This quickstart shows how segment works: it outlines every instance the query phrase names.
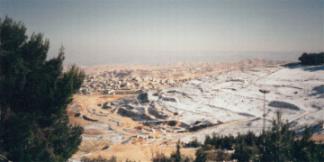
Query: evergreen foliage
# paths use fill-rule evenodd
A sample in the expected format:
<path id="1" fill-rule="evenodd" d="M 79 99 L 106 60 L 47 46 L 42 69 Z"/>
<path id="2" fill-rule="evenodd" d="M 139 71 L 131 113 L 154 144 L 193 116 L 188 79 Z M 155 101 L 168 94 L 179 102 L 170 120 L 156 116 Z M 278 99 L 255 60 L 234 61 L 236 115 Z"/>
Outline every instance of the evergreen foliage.
<path id="1" fill-rule="evenodd" d="M 189 162 L 193 160 L 188 157 L 184 157 L 186 156 L 181 155 L 181 148 L 180 141 L 178 141 L 176 147 L 176 151 L 172 153 L 170 157 L 165 156 L 162 152 L 162 154 L 158 154 L 153 157 L 152 162 Z"/>
<path id="2" fill-rule="evenodd" d="M 299 57 L 299 59 L 303 65 L 317 65 L 324 64 L 324 52 L 320 52 L 322 53 L 303 53 L 301 57 Z"/>
<path id="3" fill-rule="evenodd" d="M 114 157 L 109 158 L 111 159 L 106 159 L 101 157 L 95 158 L 97 159 L 92 159 L 85 157 L 81 159 L 81 162 L 117 162 L 117 158 L 113 156 Z"/>
<path id="4" fill-rule="evenodd" d="M 26 34 L 26 27 L 20 22 L 15 22 L 10 18 L 6 17 L 0 21 L 0 154 L 4 155 L 10 160 L 20 162 L 62 162 L 67 160 L 76 150 L 81 141 L 82 128 L 69 125 L 66 110 L 67 105 L 72 101 L 72 95 L 77 92 L 82 83 L 84 77 L 84 73 L 74 66 L 63 72 L 63 68 L 64 52 L 62 47 L 57 57 L 47 59 L 47 55 L 49 47 L 49 41 L 43 38 L 42 34 L 37 34 L 33 33 L 29 38 Z"/>
<path id="5" fill-rule="evenodd" d="M 176 152 L 171 155 L 171 158 L 173 158 L 175 162 L 181 162 L 181 154 L 180 149 L 181 145 L 180 147 L 180 141 L 178 141 L 176 147 Z"/>
<path id="6" fill-rule="evenodd" d="M 195 139 L 185 144 L 184 143 L 184 147 L 189 147 L 196 148 L 202 146 L 202 145 L 195 137 Z"/>
<path id="7" fill-rule="evenodd" d="M 317 144 L 310 139 L 313 133 L 312 127 L 305 127 L 301 134 L 297 134 L 295 131 L 291 130 L 291 125 L 287 122 L 283 122 L 281 119 L 281 113 L 277 113 L 277 117 L 272 123 L 272 128 L 262 133 L 258 136 L 251 132 L 243 135 L 233 136 L 218 136 L 214 135 L 211 137 L 207 136 L 204 144 L 202 148 L 197 151 L 196 158 L 197 162 L 207 161 L 207 152 L 211 150 L 219 149 L 226 150 L 233 150 L 232 160 L 236 159 L 241 162 L 255 161 L 268 162 L 272 161 L 285 162 L 285 161 L 302 162 L 310 161 L 315 162 L 319 162 L 324 161 L 324 144 Z"/>

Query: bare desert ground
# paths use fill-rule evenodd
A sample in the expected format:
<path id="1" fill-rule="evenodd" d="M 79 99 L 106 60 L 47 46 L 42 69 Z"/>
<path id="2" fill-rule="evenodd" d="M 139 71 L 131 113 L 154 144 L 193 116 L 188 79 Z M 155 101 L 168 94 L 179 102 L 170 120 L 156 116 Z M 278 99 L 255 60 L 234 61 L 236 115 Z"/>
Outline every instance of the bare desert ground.
<path id="1" fill-rule="evenodd" d="M 282 66 L 282 62 L 273 62 L 261 60 L 250 60 L 225 64 L 201 64 L 181 66 L 176 65 L 163 67 L 153 66 L 117 67 L 113 68 L 108 66 L 87 68 L 87 78 L 79 94 L 75 95 L 73 102 L 68 109 L 71 124 L 80 125 L 85 129 L 79 150 L 70 160 L 77 161 L 84 157 L 96 158 L 116 156 L 119 161 L 131 160 L 140 161 L 150 161 L 153 155 L 158 153 L 171 154 L 175 149 L 175 144 L 179 140 L 183 143 L 196 139 L 203 141 L 206 135 L 214 133 L 224 135 L 242 133 L 249 131 L 259 133 L 262 128 L 262 116 L 264 112 L 263 105 L 266 105 L 266 126 L 270 125 L 276 111 L 282 111 L 284 119 L 294 124 L 294 129 L 299 129 L 306 125 L 313 125 L 319 129 L 313 139 L 321 142 L 324 133 L 323 126 L 315 125 L 323 119 L 324 113 L 324 70 L 323 66 L 304 67 L 299 65 L 293 66 Z M 182 153 L 193 158 L 196 150 L 191 148 L 182 148 Z M 268 89 L 269 93 L 265 96 L 259 91 Z"/>

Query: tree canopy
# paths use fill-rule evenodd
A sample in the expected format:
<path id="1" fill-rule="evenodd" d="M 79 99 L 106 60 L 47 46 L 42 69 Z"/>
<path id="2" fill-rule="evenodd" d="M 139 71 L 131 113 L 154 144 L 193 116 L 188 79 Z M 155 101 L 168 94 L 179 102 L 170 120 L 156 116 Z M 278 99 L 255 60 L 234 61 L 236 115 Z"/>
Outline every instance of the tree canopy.
<path id="1" fill-rule="evenodd" d="M 307 126 L 298 133 L 292 128 L 292 124 L 281 120 L 281 113 L 277 113 L 277 118 L 273 120 L 271 129 L 265 131 L 258 135 L 257 135 L 252 132 L 235 136 L 219 136 L 215 135 L 206 137 L 204 145 L 197 152 L 196 161 L 202 161 L 215 160 L 213 159 L 208 159 L 211 150 L 227 150 L 234 150 L 231 159 L 244 162 L 252 161 L 271 162 L 269 161 L 282 162 L 290 161 L 297 162 L 304 162 L 309 161 L 316 162 L 320 162 L 324 161 L 324 144 L 318 144 L 311 140 L 311 137 L 315 132 L 313 127 Z M 319 123 L 320 126 L 323 123 Z"/>
<path id="2" fill-rule="evenodd" d="M 299 59 L 301 63 L 301 64 L 306 65 L 319 65 L 324 64 L 324 52 L 319 52 L 321 53 L 303 53 L 302 56 L 299 57 Z"/>
<path id="3" fill-rule="evenodd" d="M 76 150 L 81 141 L 82 128 L 77 126 L 72 126 L 68 124 L 68 117 L 66 113 L 66 107 L 72 100 L 72 95 L 77 92 L 81 85 L 85 74 L 75 66 L 71 66 L 67 71 L 63 72 L 64 50 L 61 48 L 58 56 L 50 59 L 46 58 L 49 48 L 49 41 L 43 38 L 43 35 L 34 33 L 28 37 L 26 33 L 26 27 L 21 22 L 17 22 L 6 16 L 4 19 L 0 19 L 0 154 L 8 159 L 12 161 L 35 162 L 45 161 L 50 162 L 59 162 L 66 161 Z"/>

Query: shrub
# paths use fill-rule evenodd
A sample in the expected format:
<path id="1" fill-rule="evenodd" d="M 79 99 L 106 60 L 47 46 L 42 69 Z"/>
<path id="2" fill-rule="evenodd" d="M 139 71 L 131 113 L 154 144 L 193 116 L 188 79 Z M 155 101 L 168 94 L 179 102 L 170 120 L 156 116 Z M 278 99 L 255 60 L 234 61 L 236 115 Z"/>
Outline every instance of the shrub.
<path id="1" fill-rule="evenodd" d="M 81 160 L 81 162 L 117 162 L 117 158 L 114 156 L 109 159 L 106 159 L 101 157 L 95 158 L 91 158 L 83 157 Z"/>
<path id="2" fill-rule="evenodd" d="M 303 53 L 301 57 L 299 57 L 299 59 L 303 65 L 317 65 L 324 64 L 324 52 L 320 52 L 322 53 Z"/>
<path id="3" fill-rule="evenodd" d="M 211 137 L 207 136 L 204 144 L 201 149 L 198 150 L 196 154 L 196 159 L 195 161 L 199 162 L 211 160 L 215 160 L 216 157 L 211 157 L 211 152 L 222 149 L 226 153 L 225 151 L 233 148 L 234 152 L 231 158 L 232 160 L 245 161 L 295 161 L 299 162 L 305 161 L 320 162 L 324 160 L 324 144 L 317 144 L 311 140 L 311 136 L 313 135 L 314 131 L 312 127 L 306 127 L 302 133 L 297 133 L 291 129 L 291 124 L 287 122 L 283 122 L 281 119 L 281 113 L 277 113 L 277 118 L 273 120 L 271 129 L 263 132 L 262 134 L 258 136 L 251 132 L 243 135 L 239 135 L 235 137 L 231 136 L 218 136 L 214 135 Z M 225 153 L 221 157 L 217 157 L 217 159 L 224 157 Z M 220 155 L 222 154 L 216 153 Z M 225 158 L 222 160 L 226 160 Z"/>

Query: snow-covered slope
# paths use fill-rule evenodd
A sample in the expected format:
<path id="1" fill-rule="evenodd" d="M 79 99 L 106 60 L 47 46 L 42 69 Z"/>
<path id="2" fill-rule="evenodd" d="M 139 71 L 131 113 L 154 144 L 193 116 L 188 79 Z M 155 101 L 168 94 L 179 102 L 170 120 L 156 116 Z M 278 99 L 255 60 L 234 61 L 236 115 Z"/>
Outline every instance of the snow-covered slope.
<path id="1" fill-rule="evenodd" d="M 233 71 L 216 76 L 212 76 L 190 81 L 178 87 L 164 90 L 161 92 L 152 92 L 149 97 L 151 101 L 156 102 L 170 111 L 175 112 L 180 115 L 170 117 L 188 124 L 192 124 L 198 121 L 209 121 L 217 125 L 197 132 L 190 135 L 190 137 L 197 135 L 201 137 L 212 132 L 224 134 L 232 133 L 232 134 L 245 132 L 249 130 L 259 132 L 262 128 L 263 105 L 266 104 L 266 118 L 268 127 L 270 121 L 274 118 L 275 112 L 279 110 L 283 113 L 283 118 L 300 126 L 306 124 L 312 124 L 324 119 L 324 66 L 308 67 L 297 66 L 293 67 L 272 66 L 268 67 L 254 68 L 246 70 Z M 269 91 L 264 100 L 264 95 L 259 91 L 261 89 Z"/>

